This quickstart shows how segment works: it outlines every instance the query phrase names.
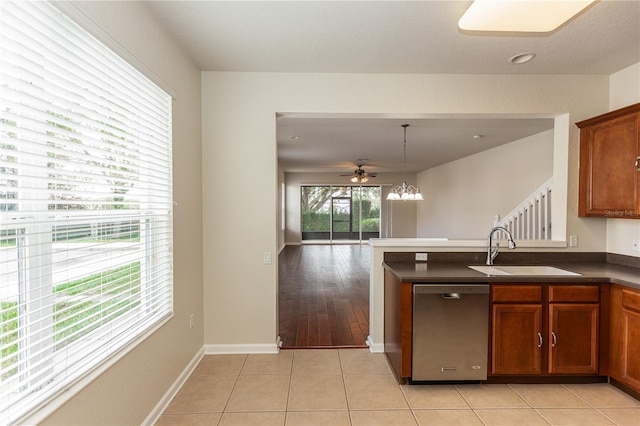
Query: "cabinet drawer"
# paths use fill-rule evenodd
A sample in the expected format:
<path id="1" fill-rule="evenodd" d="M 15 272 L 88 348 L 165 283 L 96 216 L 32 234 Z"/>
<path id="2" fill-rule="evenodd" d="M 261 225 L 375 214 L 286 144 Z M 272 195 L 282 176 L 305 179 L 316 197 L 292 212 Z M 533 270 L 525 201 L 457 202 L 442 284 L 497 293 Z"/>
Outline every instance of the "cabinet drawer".
<path id="1" fill-rule="evenodd" d="M 525 285 L 516 284 L 512 285 L 492 285 L 492 302 L 542 302 L 542 287 L 539 285 Z"/>
<path id="2" fill-rule="evenodd" d="M 622 289 L 622 304 L 624 308 L 640 311 L 640 292 L 636 292 L 628 290 Z"/>
<path id="3" fill-rule="evenodd" d="M 597 303 L 599 300 L 599 286 L 595 285 L 549 285 L 549 302 L 593 302 Z"/>

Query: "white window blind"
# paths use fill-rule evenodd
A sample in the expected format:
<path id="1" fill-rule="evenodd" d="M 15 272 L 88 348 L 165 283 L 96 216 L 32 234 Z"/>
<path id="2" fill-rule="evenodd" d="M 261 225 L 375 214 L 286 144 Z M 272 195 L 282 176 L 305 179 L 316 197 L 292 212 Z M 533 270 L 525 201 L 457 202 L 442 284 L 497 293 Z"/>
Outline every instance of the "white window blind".
<path id="1" fill-rule="evenodd" d="M 1 308 L 0 425 L 14 422 L 46 403 L 115 354 L 141 339 L 148 331 L 171 315 L 173 303 L 172 286 L 171 97 L 46 2 L 4 2 L 0 2 L 0 296 Z"/>

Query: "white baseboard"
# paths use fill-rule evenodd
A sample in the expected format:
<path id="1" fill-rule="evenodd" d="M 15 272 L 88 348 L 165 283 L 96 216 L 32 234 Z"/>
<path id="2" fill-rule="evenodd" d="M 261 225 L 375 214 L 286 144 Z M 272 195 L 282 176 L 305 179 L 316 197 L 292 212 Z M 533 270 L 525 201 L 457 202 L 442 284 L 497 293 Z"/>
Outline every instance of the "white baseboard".
<path id="1" fill-rule="evenodd" d="M 162 414 L 169 405 L 175 396 L 190 376 L 191 374 L 205 354 L 202 347 L 183 370 L 160 400 L 142 423 L 142 425 L 152 425 L 156 424 Z"/>
<path id="2" fill-rule="evenodd" d="M 374 343 L 370 335 L 367 338 L 366 343 L 368 347 L 369 345 L 370 352 L 375 353 L 384 353 L 384 343 Z"/>
<path id="3" fill-rule="evenodd" d="M 275 354 L 279 352 L 279 341 L 272 344 L 208 344 L 204 345 L 204 351 L 205 355 L 222 354 Z"/>

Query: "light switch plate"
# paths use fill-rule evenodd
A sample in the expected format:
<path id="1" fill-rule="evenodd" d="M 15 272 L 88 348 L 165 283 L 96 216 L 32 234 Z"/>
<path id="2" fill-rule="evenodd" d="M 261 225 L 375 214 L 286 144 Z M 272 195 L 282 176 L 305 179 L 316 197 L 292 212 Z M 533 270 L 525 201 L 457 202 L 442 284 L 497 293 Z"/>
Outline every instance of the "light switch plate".
<path id="1" fill-rule="evenodd" d="M 578 236 L 576 235 L 570 235 L 569 242 L 569 246 L 572 247 L 577 247 L 578 245 Z"/>

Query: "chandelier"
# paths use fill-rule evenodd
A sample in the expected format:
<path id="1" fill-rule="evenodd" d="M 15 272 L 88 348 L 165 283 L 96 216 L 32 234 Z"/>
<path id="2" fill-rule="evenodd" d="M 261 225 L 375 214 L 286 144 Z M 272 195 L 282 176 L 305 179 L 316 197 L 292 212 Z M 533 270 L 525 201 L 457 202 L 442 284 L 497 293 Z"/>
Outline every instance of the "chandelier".
<path id="1" fill-rule="evenodd" d="M 404 171 L 405 179 L 401 185 L 397 186 L 391 190 L 391 192 L 387 195 L 386 200 L 400 200 L 404 201 L 409 200 L 423 200 L 423 197 L 418 188 L 412 185 L 408 185 L 406 181 L 406 135 L 407 127 L 409 127 L 409 124 L 403 124 L 402 126 L 404 129 Z"/>

